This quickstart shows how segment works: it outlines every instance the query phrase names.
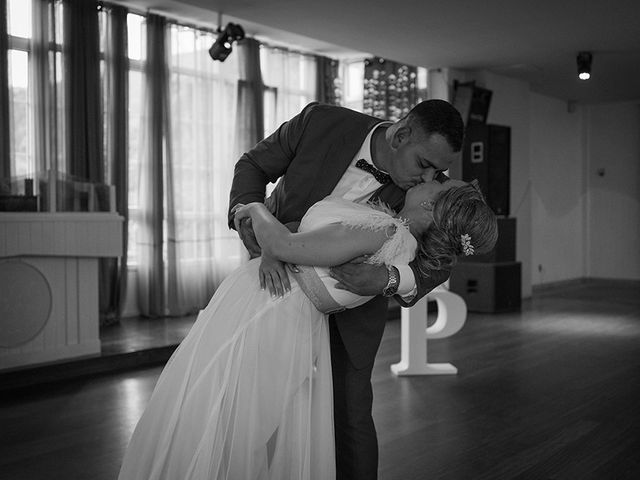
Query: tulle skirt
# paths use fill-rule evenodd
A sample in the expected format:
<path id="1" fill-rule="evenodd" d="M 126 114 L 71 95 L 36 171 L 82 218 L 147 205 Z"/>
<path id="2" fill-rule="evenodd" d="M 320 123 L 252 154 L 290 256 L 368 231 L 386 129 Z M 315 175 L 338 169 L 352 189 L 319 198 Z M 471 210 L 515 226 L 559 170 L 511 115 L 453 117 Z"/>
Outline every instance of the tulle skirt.
<path id="1" fill-rule="evenodd" d="M 258 280 L 259 259 L 254 259 L 238 269 L 221 284 L 207 307 L 201 311 L 190 332 L 172 356 L 160 376 L 148 406 L 136 427 L 122 464 L 119 480 L 145 479 L 188 480 L 238 480 L 267 479 L 326 480 L 335 478 L 332 384 L 328 324 L 326 316 L 320 313 L 293 282 L 291 293 L 282 298 L 272 299 L 267 291 L 260 291 Z"/>

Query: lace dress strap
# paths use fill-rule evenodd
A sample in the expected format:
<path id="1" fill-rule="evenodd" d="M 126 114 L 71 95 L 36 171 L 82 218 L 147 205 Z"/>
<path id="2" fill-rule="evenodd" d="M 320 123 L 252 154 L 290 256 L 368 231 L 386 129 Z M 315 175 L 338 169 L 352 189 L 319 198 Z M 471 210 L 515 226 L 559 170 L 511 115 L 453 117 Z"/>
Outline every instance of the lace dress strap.
<path id="1" fill-rule="evenodd" d="M 384 243 L 381 248 L 367 259 L 366 263 L 378 265 L 397 261 L 402 257 L 407 257 L 408 251 L 411 257 L 406 259 L 407 262 L 413 259 L 411 252 L 415 252 L 416 243 L 414 238 L 410 233 L 407 221 L 401 218 L 394 217 L 384 206 L 374 206 L 375 209 L 370 210 L 367 214 L 362 214 L 345 218 L 341 223 L 350 227 L 374 231 L 387 230 L 388 239 Z M 408 244 L 414 247 L 407 250 Z"/>

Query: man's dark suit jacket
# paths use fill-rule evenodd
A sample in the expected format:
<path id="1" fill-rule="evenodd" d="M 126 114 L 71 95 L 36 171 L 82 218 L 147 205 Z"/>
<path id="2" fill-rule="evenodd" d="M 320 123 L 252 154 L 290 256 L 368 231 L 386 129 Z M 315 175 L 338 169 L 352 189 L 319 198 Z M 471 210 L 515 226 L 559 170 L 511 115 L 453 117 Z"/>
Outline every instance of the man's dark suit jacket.
<path id="1" fill-rule="evenodd" d="M 330 195 L 360 148 L 369 131 L 382 120 L 340 107 L 312 103 L 304 108 L 301 113 L 279 127 L 277 131 L 243 155 L 236 164 L 230 198 L 229 225 L 233 227 L 232 207 L 239 203 L 264 202 L 265 185 L 282 177 L 271 196 L 265 202 L 275 216 L 283 223 L 299 222 L 310 206 Z M 351 361 L 357 369 L 373 363 L 384 329 L 387 312 L 387 299 L 380 295 L 361 306 L 335 314 L 335 321 Z M 408 305 L 397 295 L 396 299 L 404 306 L 410 306 L 448 278 L 449 271 L 437 271 L 426 277 L 420 273 L 414 262 L 410 265 L 415 275 L 417 287 L 417 296 Z M 397 210 L 401 209 L 404 202 L 404 191 L 392 184 L 388 184 L 373 195 Z"/>

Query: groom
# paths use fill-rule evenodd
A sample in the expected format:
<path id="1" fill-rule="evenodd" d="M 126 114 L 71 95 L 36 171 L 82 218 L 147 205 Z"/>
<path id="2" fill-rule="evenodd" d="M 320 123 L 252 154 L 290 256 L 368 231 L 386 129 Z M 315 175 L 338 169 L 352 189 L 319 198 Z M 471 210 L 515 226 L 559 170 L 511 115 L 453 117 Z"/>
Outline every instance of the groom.
<path id="1" fill-rule="evenodd" d="M 233 228 L 233 208 L 237 203 L 264 202 L 279 220 L 294 232 L 308 208 L 330 194 L 360 203 L 375 199 L 384 202 L 397 211 L 403 207 L 405 189 L 426 181 L 447 179 L 443 173 L 462 149 L 463 123 L 458 112 L 447 101 L 429 100 L 416 105 L 407 116 L 393 124 L 341 107 L 312 103 L 241 157 L 236 164 L 230 197 L 229 224 Z M 414 262 L 409 266 L 377 266 L 356 262 L 333 268 L 331 272 L 342 287 L 360 295 L 377 295 L 374 299 L 359 307 L 331 315 L 329 319 L 334 393 L 334 411 L 337 479 L 369 480 L 377 478 L 378 450 L 375 427 L 373 423 L 371 373 L 384 328 L 387 312 L 387 297 L 394 296 L 404 306 L 410 306 L 449 277 L 449 271 L 433 271 L 426 275 L 418 270 Z M 283 294 L 290 286 L 284 266 L 277 260 L 263 257 L 260 269 L 260 282 L 274 294 Z M 261 254 L 249 223 L 242 223 L 239 235 L 253 258 Z M 265 200 L 265 186 L 280 179 L 270 198 Z"/>

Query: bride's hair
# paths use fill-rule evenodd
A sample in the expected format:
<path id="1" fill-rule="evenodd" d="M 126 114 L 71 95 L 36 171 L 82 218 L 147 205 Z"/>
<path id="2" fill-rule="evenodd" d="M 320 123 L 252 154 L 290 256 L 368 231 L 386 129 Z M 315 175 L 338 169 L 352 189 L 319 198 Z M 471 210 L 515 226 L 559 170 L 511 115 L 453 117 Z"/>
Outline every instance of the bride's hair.
<path id="1" fill-rule="evenodd" d="M 445 191 L 438 197 L 433 206 L 433 221 L 419 240 L 419 245 L 417 253 L 418 264 L 423 274 L 428 275 L 430 270 L 450 269 L 457 263 L 457 257 L 463 255 L 487 253 L 494 248 L 498 235 L 496 216 L 487 204 L 477 186 L 473 184 L 469 184 L 459 187 L 454 187 Z"/>

